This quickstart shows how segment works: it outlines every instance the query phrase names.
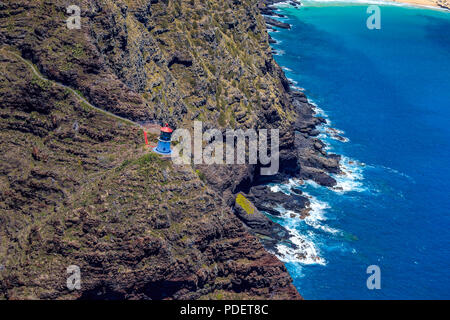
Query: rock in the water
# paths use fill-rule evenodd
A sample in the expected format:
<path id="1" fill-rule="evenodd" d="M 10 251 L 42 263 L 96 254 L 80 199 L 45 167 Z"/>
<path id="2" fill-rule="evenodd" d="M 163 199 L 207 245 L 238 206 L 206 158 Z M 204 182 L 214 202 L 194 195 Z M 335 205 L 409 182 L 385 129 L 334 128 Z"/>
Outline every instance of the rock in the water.
<path id="1" fill-rule="evenodd" d="M 290 24 L 279 21 L 269 17 L 265 16 L 264 18 L 266 23 L 269 25 L 276 27 L 278 27 L 284 29 L 289 29 L 291 28 Z"/>
<path id="2" fill-rule="evenodd" d="M 285 242 L 290 242 L 289 237 L 289 233 L 285 228 L 269 219 L 256 208 L 251 201 L 246 198 L 242 193 L 236 195 L 235 208 L 235 213 L 254 234 L 260 237 L 261 241 L 267 249 L 272 250 L 270 251 L 276 250 L 276 244 L 282 241 Z"/>

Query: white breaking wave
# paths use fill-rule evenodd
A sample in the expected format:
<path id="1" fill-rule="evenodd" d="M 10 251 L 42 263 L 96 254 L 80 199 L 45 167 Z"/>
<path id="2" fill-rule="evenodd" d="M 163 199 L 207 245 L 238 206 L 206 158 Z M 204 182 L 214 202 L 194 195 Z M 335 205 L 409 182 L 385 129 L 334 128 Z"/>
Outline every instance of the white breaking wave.
<path id="1" fill-rule="evenodd" d="M 303 0 L 304 5 L 311 4 L 329 3 L 354 4 L 378 4 L 382 5 L 384 4 L 388 5 L 393 4 L 400 4 L 389 1 L 377 0 Z M 399 5 L 403 5 L 405 4 L 401 4 Z"/>
<path id="2" fill-rule="evenodd" d="M 273 208 L 280 213 L 280 217 L 286 220 L 288 226 L 295 227 L 294 220 L 297 223 L 302 221 L 311 227 L 321 231 L 333 234 L 337 234 L 341 231 L 322 224 L 321 222 L 327 220 L 325 216 L 325 210 L 331 207 L 327 203 L 319 200 L 315 197 L 303 191 L 302 196 L 307 197 L 310 203 L 307 209 L 309 209 L 308 215 L 303 219 L 301 219 L 302 214 L 298 212 L 291 210 L 285 209 L 281 204 Z M 290 190 L 294 187 L 299 187 L 300 185 L 296 179 L 290 179 L 289 183 L 285 184 L 271 186 L 270 189 L 273 192 L 282 192 L 289 195 L 293 192 Z"/>
<path id="3" fill-rule="evenodd" d="M 280 215 L 279 217 L 286 219 L 288 225 L 292 225 L 294 223 L 292 223 L 295 219 L 299 220 L 300 214 L 292 210 L 285 209 L 282 205 L 277 205 L 277 206 L 272 209 L 274 209 L 280 213 Z M 294 216 L 294 217 L 292 216 L 293 214 Z"/>
<path id="4" fill-rule="evenodd" d="M 327 126 L 324 127 L 324 129 L 327 133 L 328 135 L 331 139 L 346 143 L 350 141 L 347 137 L 344 136 L 345 132 L 342 130 L 330 127 L 328 126 L 332 123 L 328 121 L 327 122 Z"/>
<path id="5" fill-rule="evenodd" d="M 291 78 L 287 78 L 293 85 L 297 85 L 299 83 L 297 81 Z"/>
<path id="6" fill-rule="evenodd" d="M 334 174 L 333 177 L 337 182 L 337 185 L 332 189 L 338 193 L 344 193 L 352 191 L 361 192 L 366 191 L 366 189 L 363 185 L 362 181 L 365 179 L 362 173 L 364 164 L 358 162 L 345 156 L 341 156 L 340 168 L 342 172 L 341 174 Z"/>
<path id="7" fill-rule="evenodd" d="M 281 192 L 281 187 L 278 185 L 274 185 L 269 187 L 271 191 L 272 192 L 276 192 L 274 193 L 278 192 Z"/>
<path id="8" fill-rule="evenodd" d="M 326 265 L 326 261 L 320 255 L 318 250 L 313 242 L 309 240 L 304 236 L 299 234 L 298 231 L 292 228 L 286 228 L 290 233 L 291 237 L 290 238 L 291 242 L 295 244 L 298 247 L 295 249 L 283 244 L 278 244 L 277 247 L 278 253 L 275 253 L 279 259 L 285 262 L 298 262 L 309 265 L 314 264 Z"/>
<path id="9" fill-rule="evenodd" d="M 327 209 L 331 207 L 327 203 L 319 200 L 317 198 L 305 193 L 303 194 L 308 197 L 310 201 L 310 209 L 309 214 L 304 220 L 306 224 L 314 228 L 328 233 L 335 234 L 339 233 L 340 231 L 325 225 L 321 224 L 322 221 L 326 221 L 325 212 L 326 208 Z"/>
<path id="10" fill-rule="evenodd" d="M 301 87 L 291 85 L 290 87 L 295 90 L 302 91 L 302 92 L 306 90 L 305 89 Z"/>
<path id="11" fill-rule="evenodd" d="M 337 185 L 331 189 L 338 193 L 344 193 L 352 191 L 361 192 L 366 190 L 363 186 L 362 180 L 364 180 L 364 177 L 362 173 L 364 164 L 343 155 L 342 154 L 340 164 L 341 174 L 333 174 L 332 177 L 337 181 Z M 351 141 L 343 135 L 346 133 L 342 130 L 330 127 L 331 122 L 327 117 L 329 116 L 311 100 L 310 102 L 314 107 L 315 114 L 323 116 L 326 120 L 326 124 L 318 126 L 319 133 L 318 137 L 325 145 L 324 149 L 327 151 L 333 150 L 333 146 L 329 143 L 329 139 L 336 140 L 345 143 Z M 315 187 L 320 187 L 318 184 L 312 181 L 306 181 L 306 183 Z"/>
<path id="12" fill-rule="evenodd" d="M 364 177 L 362 173 L 364 164 L 343 155 L 341 155 L 340 167 L 342 174 L 332 174 L 333 178 L 337 181 L 337 185 L 332 190 L 339 193 L 344 193 L 352 191 L 361 192 L 366 190 L 363 186 L 362 180 L 364 180 Z M 326 124 L 323 124 L 317 127 L 320 133 L 317 137 L 325 144 L 324 148 L 327 152 L 333 149 L 333 147 L 329 141 L 331 139 L 345 143 L 350 141 L 347 137 L 343 136 L 346 133 L 342 130 L 330 127 L 331 123 L 326 113 L 311 100 L 308 102 L 313 105 L 316 116 L 323 116 L 326 120 Z M 320 186 L 313 181 L 308 180 L 304 182 L 316 188 Z"/>
<path id="13" fill-rule="evenodd" d="M 311 5 L 330 4 L 343 4 L 341 5 L 349 4 L 353 4 L 353 5 L 357 4 L 366 5 L 366 4 L 373 5 L 386 5 L 404 7 L 415 7 L 431 9 L 442 11 L 446 11 L 447 10 L 442 8 L 431 6 L 423 5 L 397 2 L 381 0 L 303 0 L 302 5 L 306 6 Z M 293 7 L 287 2 L 282 2 L 281 5 L 276 4 L 273 6 L 280 7 Z"/>
<path id="14" fill-rule="evenodd" d="M 280 217 L 284 219 L 285 223 L 284 226 L 290 235 L 290 241 L 297 246 L 297 248 L 293 248 L 285 244 L 276 244 L 277 252 L 273 252 L 282 262 L 290 262 L 306 264 L 310 265 L 315 264 L 325 265 L 326 261 L 321 257 L 313 241 L 309 240 L 306 236 L 300 234 L 295 228 L 295 226 L 299 221 L 300 214 L 290 210 L 285 209 L 281 204 L 274 208 L 274 209 L 280 212 Z M 291 188 L 298 185 L 298 180 L 294 179 L 290 179 L 288 183 L 284 184 L 279 184 L 270 186 L 270 190 L 273 192 L 282 192 L 287 194 L 291 194 Z M 311 212 L 316 212 L 320 215 L 319 211 L 324 209 L 327 206 L 322 203 L 311 201 Z M 318 217 L 313 213 L 314 218 L 311 218 L 311 224 Z M 290 214 L 294 214 L 296 218 L 292 218 Z"/>
<path id="15" fill-rule="evenodd" d="M 319 107 L 318 106 L 312 99 L 308 98 L 307 99 L 308 103 L 312 105 L 315 116 L 320 116 L 326 119 L 327 123 L 328 124 L 332 122 L 329 122 L 328 116 L 324 110 Z"/>
<path id="16" fill-rule="evenodd" d="M 321 133 L 320 139 L 323 140 L 327 139 L 327 138 L 346 143 L 351 140 L 343 135 L 346 133 L 342 130 L 331 127 L 332 123 L 325 111 L 319 107 L 317 105 L 314 101 L 308 99 L 308 102 L 313 105 L 313 109 L 315 116 L 320 116 L 324 118 L 326 122 L 325 124 L 320 124 L 317 128 Z M 325 142 L 327 141 L 322 141 Z"/>
<path id="17" fill-rule="evenodd" d="M 269 188 L 271 192 L 282 192 L 288 195 L 292 194 L 291 189 L 293 187 L 299 185 L 299 180 L 295 178 L 290 178 L 287 183 L 281 184 L 269 184 Z"/>
<path id="18" fill-rule="evenodd" d="M 293 7 L 290 2 L 286 1 L 287 2 L 279 2 L 273 5 L 276 7 Z"/>
<path id="19" fill-rule="evenodd" d="M 323 110 L 319 108 L 317 104 L 315 103 L 313 99 L 307 97 L 307 99 L 308 103 L 314 106 L 316 108 L 313 110 L 318 110 L 323 111 Z"/>

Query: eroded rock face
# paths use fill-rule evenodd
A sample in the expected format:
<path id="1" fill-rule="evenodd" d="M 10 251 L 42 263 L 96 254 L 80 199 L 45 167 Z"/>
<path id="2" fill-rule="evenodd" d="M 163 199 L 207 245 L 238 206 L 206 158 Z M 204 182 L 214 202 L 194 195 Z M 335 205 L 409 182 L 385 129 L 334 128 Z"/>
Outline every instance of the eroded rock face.
<path id="1" fill-rule="evenodd" d="M 176 299 L 221 298 L 250 299 L 259 298 L 300 299 L 283 264 L 274 256 L 265 251 L 259 241 L 247 231 L 241 222 L 223 202 L 220 196 L 201 181 L 191 167 L 176 166 L 143 148 L 141 130 L 82 105 L 76 97 L 48 82 L 37 79 L 23 62 L 11 55 L 0 53 L 0 71 L 5 77 L 0 78 L 1 120 L 0 169 L 1 175 L 0 206 L 0 299 Z M 69 291 L 66 285 L 67 275 L 66 268 L 71 265 L 79 266 L 82 273 L 81 290 Z"/>
<path id="2" fill-rule="evenodd" d="M 0 297 L 11 298 L 216 298 L 299 298 L 283 265 L 263 248 L 231 211 L 237 193 L 241 191 L 248 193 L 254 184 L 264 182 L 264 177 L 259 176 L 259 165 L 207 166 L 179 169 L 144 154 L 142 132 L 89 108 L 70 93 L 35 77 L 24 63 L 9 55 L 1 54 L 0 98 L 1 124 L 0 234 L 3 240 L 0 246 Z M 33 62 L 44 76 L 77 90 L 95 106 L 132 120 L 143 122 L 168 122 L 173 127 L 192 128 L 192 121 L 202 121 L 205 128 L 280 129 L 280 173 L 270 177 L 270 181 L 281 181 L 292 175 L 332 186 L 335 182 L 327 173 L 338 171 L 337 158 L 326 154 L 317 139 L 315 126 L 323 120 L 315 118 L 305 96 L 290 90 L 288 81 L 272 57 L 264 20 L 255 1 L 208 0 L 170 1 L 149 0 L 81 1 L 81 30 L 69 30 L 65 25 L 67 1 L 46 1 L 13 0 L 1 2 L 0 11 L 0 43 Z M 80 292 L 69 292 L 65 286 L 66 266 L 77 263 L 89 276 Z"/>
<path id="3" fill-rule="evenodd" d="M 272 252 L 276 252 L 276 245 L 281 242 L 288 243 L 290 236 L 288 230 L 276 223 L 275 223 L 262 213 L 253 204 L 244 194 L 240 193 L 237 196 L 234 208 L 237 216 L 251 232 L 258 237 L 265 247 Z M 291 242 L 290 244 L 295 247 Z"/>
<path id="4" fill-rule="evenodd" d="M 280 212 L 276 208 L 282 205 L 284 209 L 291 210 L 297 212 L 302 212 L 304 208 L 309 205 L 309 200 L 305 197 L 298 194 L 294 194 L 288 195 L 284 193 L 279 191 L 277 192 L 271 191 L 269 187 L 262 185 L 251 187 L 249 194 L 247 194 L 248 199 L 252 201 L 257 208 L 261 211 L 264 211 L 275 216 L 279 216 Z"/>
<path id="5" fill-rule="evenodd" d="M 269 17 L 265 17 L 265 21 L 268 25 L 284 29 L 290 29 L 290 25 L 288 23 L 284 23 L 277 20 L 273 19 Z"/>
<path id="6" fill-rule="evenodd" d="M 290 92 L 289 83 L 281 69 L 273 60 L 263 17 L 259 13 L 257 2 L 209 1 L 183 1 L 171 3 L 147 0 L 137 2 L 123 1 L 87 1 L 82 3 L 82 29 L 78 31 L 70 30 L 60 23 L 60 16 L 64 15 L 66 3 L 62 0 L 43 4 L 38 1 L 13 1 L 4 11 L 4 21 L 14 20 L 8 33 L 0 35 L 2 42 L 16 46 L 24 56 L 34 61 L 42 72 L 48 76 L 78 90 L 97 106 L 128 118 L 143 121 L 163 121 L 177 127 L 192 128 L 192 120 L 204 121 L 204 128 L 243 128 L 266 129 L 275 128 L 280 130 L 281 169 L 292 174 L 298 173 L 302 158 L 293 153 L 295 127 L 301 127 L 300 132 L 308 137 L 315 134 L 313 118 L 307 119 L 298 115 L 310 113 L 311 108 L 306 101 L 306 97 L 299 97 Z M 241 183 L 252 178 L 247 173 L 255 170 L 231 168 L 231 171 L 243 171 L 238 177 L 231 173 L 221 175 L 222 187 Z M 205 175 L 213 181 L 213 170 L 206 170 Z M 303 153 L 318 152 L 309 145 Z M 29 27 L 29 15 L 33 16 L 33 27 Z M 323 173 L 317 174 L 319 184 L 322 180 Z M 308 177 L 314 178 L 314 174 L 308 173 Z"/>

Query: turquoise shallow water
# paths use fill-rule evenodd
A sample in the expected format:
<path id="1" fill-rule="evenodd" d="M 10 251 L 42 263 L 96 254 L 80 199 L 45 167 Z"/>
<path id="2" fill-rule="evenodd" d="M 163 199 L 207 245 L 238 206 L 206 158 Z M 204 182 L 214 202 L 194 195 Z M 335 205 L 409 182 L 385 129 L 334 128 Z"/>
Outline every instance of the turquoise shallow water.
<path id="1" fill-rule="evenodd" d="M 381 30 L 370 30 L 366 27 L 367 5 L 360 5 L 306 6 L 301 8 L 283 7 L 280 12 L 288 16 L 283 21 L 292 24 L 292 30 L 280 30 L 270 35 L 280 42 L 272 47 L 280 53 L 275 57 L 295 86 L 302 87 L 330 122 L 330 126 L 341 130 L 349 142 L 344 143 L 332 139 L 324 126 L 322 137 L 329 145 L 330 151 L 344 155 L 346 175 L 337 177 L 342 190 L 334 191 L 309 183 L 301 186 L 294 184 L 277 186 L 286 192 L 297 186 L 309 195 L 314 206 L 312 215 L 306 222 L 287 217 L 276 220 L 292 230 L 322 259 L 297 261 L 294 257 L 283 257 L 296 286 L 306 299 L 450 299 L 450 199 L 449 195 L 450 163 L 450 13 L 432 10 L 407 7 L 381 6 Z M 377 264 L 381 270 L 381 290 L 368 290 L 366 286 L 366 267 Z"/>

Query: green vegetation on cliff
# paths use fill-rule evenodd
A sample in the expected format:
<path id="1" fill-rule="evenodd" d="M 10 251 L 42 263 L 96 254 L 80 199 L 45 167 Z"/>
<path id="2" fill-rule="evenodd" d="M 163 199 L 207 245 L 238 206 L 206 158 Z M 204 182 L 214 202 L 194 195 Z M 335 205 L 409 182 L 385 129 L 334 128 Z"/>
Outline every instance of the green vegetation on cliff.
<path id="1" fill-rule="evenodd" d="M 191 0 L 187 1 L 123 0 L 103 0 L 81 1 L 82 30 L 69 30 L 65 25 L 66 1 L 13 0 L 0 2 L 0 43 L 32 62 L 49 81 L 42 80 L 18 57 L 0 52 L 0 295 L 0 299 L 123 298 L 177 299 L 218 298 L 300 298 L 283 264 L 263 249 L 258 240 L 249 233 L 224 202 L 222 196 L 205 183 L 208 177 L 201 170 L 178 166 L 148 151 L 139 128 L 92 107 L 79 99 L 72 89 L 95 107 L 132 120 L 167 120 L 173 125 L 185 125 L 196 119 L 202 119 L 212 125 L 244 127 L 274 126 L 293 117 L 279 69 L 271 57 L 263 20 L 252 1 Z M 83 274 L 81 290 L 69 291 L 66 286 L 68 265 L 79 265 Z M 55 81 L 66 85 L 69 89 L 55 85 Z"/>
<path id="2" fill-rule="evenodd" d="M 255 210 L 255 209 L 252 203 L 240 193 L 236 196 L 236 204 L 237 204 L 248 214 L 254 214 Z"/>

